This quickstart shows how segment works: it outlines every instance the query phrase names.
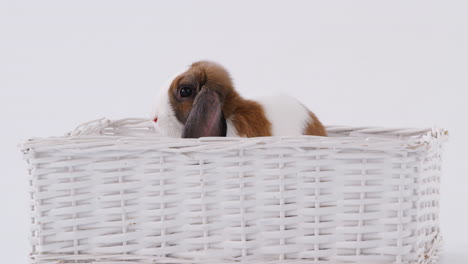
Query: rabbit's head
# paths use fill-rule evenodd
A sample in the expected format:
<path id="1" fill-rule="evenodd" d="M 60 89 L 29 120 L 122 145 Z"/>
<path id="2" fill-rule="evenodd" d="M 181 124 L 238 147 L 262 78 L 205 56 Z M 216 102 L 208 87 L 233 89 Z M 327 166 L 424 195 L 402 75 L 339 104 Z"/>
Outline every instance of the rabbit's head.
<path id="1" fill-rule="evenodd" d="M 192 64 L 189 69 L 168 81 L 165 86 L 160 89 L 153 118 L 161 133 L 166 136 L 174 137 L 195 138 L 213 136 L 226 136 L 227 126 L 223 108 L 226 97 L 232 96 L 236 96 L 229 73 L 220 65 L 216 63 L 207 61 L 200 61 Z"/>

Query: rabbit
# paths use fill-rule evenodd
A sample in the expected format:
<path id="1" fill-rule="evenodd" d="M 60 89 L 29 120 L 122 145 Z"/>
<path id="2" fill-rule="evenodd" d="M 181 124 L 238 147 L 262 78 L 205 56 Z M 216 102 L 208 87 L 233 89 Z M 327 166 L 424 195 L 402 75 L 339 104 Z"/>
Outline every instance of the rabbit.
<path id="1" fill-rule="evenodd" d="M 255 101 L 245 99 L 239 95 L 235 89 L 229 73 L 224 67 L 217 63 L 209 61 L 199 61 L 194 63 L 185 71 L 171 78 L 159 91 L 153 114 L 153 120 L 157 129 L 163 136 L 183 138 L 218 137 L 252 137 L 275 136 L 291 136 L 304 135 L 327 136 L 326 129 L 315 115 L 297 100 L 288 96 L 271 96 L 259 99 Z"/>

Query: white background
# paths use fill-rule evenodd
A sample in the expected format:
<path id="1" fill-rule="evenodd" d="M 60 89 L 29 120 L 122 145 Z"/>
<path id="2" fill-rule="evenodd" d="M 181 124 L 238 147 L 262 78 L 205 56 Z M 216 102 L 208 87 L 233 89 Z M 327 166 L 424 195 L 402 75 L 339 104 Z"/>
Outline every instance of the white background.
<path id="1" fill-rule="evenodd" d="M 451 139 L 446 152 L 445 175 L 442 181 L 441 222 L 445 238 L 445 251 L 442 264 L 466 263 L 468 256 L 468 197 L 468 141 L 467 111 L 468 67 L 468 1 L 177 1 L 0 1 L 0 143 L 0 257 L 2 263 L 26 263 L 28 254 L 28 197 L 25 165 L 16 146 L 20 140 L 35 136 L 61 135 L 81 122 L 98 118 L 148 117 L 156 90 L 168 76 L 198 59 L 210 59 L 224 64 L 231 72 L 239 90 L 246 98 L 283 92 L 298 97 L 327 124 L 383 126 L 441 126 L 451 131 Z"/>

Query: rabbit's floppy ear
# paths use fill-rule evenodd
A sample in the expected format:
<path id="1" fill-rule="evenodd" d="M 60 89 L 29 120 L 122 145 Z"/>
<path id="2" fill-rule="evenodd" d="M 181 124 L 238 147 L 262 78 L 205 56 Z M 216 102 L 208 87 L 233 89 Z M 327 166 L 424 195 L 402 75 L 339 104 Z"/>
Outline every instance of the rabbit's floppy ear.
<path id="1" fill-rule="evenodd" d="M 222 100 L 219 93 L 213 89 L 203 86 L 202 88 L 195 98 L 193 105 L 185 125 L 182 137 L 185 138 L 194 138 L 215 136 L 226 137 L 227 126 L 222 109 Z"/>

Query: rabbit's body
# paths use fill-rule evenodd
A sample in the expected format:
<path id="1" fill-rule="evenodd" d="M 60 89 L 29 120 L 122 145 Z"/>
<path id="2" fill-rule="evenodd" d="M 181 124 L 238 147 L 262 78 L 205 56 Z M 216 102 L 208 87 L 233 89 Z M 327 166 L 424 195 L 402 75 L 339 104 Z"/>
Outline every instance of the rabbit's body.
<path id="1" fill-rule="evenodd" d="M 221 66 L 212 62 L 201 61 L 193 64 L 188 70 L 174 78 L 160 90 L 154 116 L 157 125 L 163 135 L 174 137 L 194 137 L 217 136 L 240 137 L 316 135 L 326 136 L 326 130 L 315 115 L 294 98 L 287 96 L 272 96 L 260 98 L 254 101 L 244 99 L 235 91 L 228 72 Z"/>

